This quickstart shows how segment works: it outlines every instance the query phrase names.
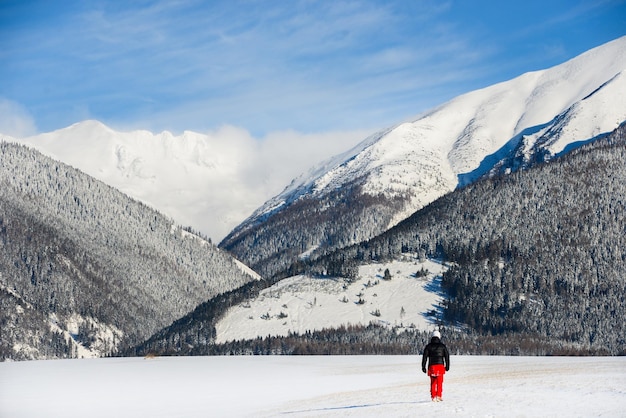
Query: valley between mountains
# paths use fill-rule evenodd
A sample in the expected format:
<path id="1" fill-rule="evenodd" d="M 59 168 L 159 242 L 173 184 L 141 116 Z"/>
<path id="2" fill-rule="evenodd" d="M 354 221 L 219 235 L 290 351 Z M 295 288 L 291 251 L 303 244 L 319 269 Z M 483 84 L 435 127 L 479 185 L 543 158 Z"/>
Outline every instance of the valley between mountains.
<path id="1" fill-rule="evenodd" d="M 96 121 L 86 121 L 59 131 L 19 139 L 4 137 L 0 147 L 0 359 L 12 360 L 139 355 L 254 354 L 416 354 L 434 327 L 444 329 L 458 354 L 624 354 L 626 302 L 626 37 L 622 37 L 555 66 L 459 96 L 407 122 L 380 130 L 352 148 L 306 170 L 276 195 L 264 196 L 265 203 L 253 210 L 242 200 L 241 176 L 248 175 L 233 155 L 222 154 L 208 135 L 115 131 Z M 225 231 L 215 244 L 207 231 Z M 216 216 L 218 202 L 230 217 Z"/>

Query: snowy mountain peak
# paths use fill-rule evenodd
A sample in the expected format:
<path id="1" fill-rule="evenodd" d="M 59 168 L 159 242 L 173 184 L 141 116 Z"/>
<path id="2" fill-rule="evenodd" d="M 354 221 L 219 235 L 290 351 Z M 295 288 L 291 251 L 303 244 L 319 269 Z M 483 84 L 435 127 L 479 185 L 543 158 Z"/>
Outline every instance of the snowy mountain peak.
<path id="1" fill-rule="evenodd" d="M 626 68 L 626 37 L 622 37 L 549 69 L 526 73 L 514 79 L 462 95 L 416 118 L 412 122 L 403 123 L 369 137 L 351 150 L 325 162 L 296 180 L 279 195 L 255 212 L 254 219 L 306 194 L 321 195 L 349 184 L 362 184 L 364 193 L 372 195 L 407 196 L 410 201 L 405 210 L 394 218 L 395 222 L 456 187 L 475 180 L 486 173 L 519 144 L 523 138 L 527 142 L 540 138 L 546 152 L 554 155 L 567 149 L 569 145 L 589 140 L 614 129 L 626 118 L 626 89 L 622 73 Z M 530 147 L 527 151 L 539 149 Z"/>
<path id="2" fill-rule="evenodd" d="M 118 132 L 95 120 L 87 120 L 60 130 L 23 139 L 19 141 L 73 166 L 160 210 L 185 225 L 191 225 L 214 238 L 222 238 L 241 220 L 257 209 L 235 232 L 264 221 L 269 215 L 285 208 L 304 197 L 318 198 L 353 185 L 362 196 L 396 199 L 393 217 L 382 221 L 387 228 L 442 195 L 497 168 L 505 171 L 538 159 L 534 155 L 546 159 L 611 130 L 626 118 L 623 103 L 624 91 L 623 72 L 626 68 L 626 36 L 584 53 L 567 62 L 546 70 L 530 72 L 513 79 L 462 95 L 410 120 L 374 134 L 349 150 L 332 158 L 294 179 L 282 192 L 267 201 L 267 196 L 275 195 L 283 180 L 268 167 L 260 167 L 258 154 L 271 152 L 281 154 L 283 150 L 265 149 L 245 132 L 229 126 L 207 135 L 186 131 L 179 135 L 166 131 L 156 134 L 144 130 Z"/>
<path id="3" fill-rule="evenodd" d="M 622 37 L 548 69 L 525 73 L 513 79 L 461 95 L 407 122 L 396 125 L 369 137 L 349 151 L 325 162 L 296 179 L 281 193 L 268 201 L 228 235 L 220 244 L 262 274 L 271 275 L 288 266 L 304 251 L 313 247 L 319 253 L 369 239 L 384 232 L 426 205 L 458 187 L 469 184 L 486 175 L 510 172 L 559 155 L 616 129 L 626 118 L 626 86 L 624 80 L 626 65 L 626 37 Z"/>
<path id="4" fill-rule="evenodd" d="M 225 141 L 223 136 L 230 133 L 203 134 L 185 130 L 180 136 L 167 131 L 156 134 L 146 130 L 138 130 L 125 132 L 117 131 L 96 120 L 87 120 L 62 129 L 18 140 L 8 139 L 31 146 L 52 157 L 80 169 L 86 173 L 161 211 L 184 225 L 190 225 L 213 238 L 221 238 L 241 219 L 245 218 L 268 194 L 261 186 L 253 188 L 249 193 L 232 193 L 241 188 L 245 171 L 241 169 L 252 164 L 254 150 L 247 150 L 247 141 Z M 255 180 L 255 186 L 264 180 Z"/>

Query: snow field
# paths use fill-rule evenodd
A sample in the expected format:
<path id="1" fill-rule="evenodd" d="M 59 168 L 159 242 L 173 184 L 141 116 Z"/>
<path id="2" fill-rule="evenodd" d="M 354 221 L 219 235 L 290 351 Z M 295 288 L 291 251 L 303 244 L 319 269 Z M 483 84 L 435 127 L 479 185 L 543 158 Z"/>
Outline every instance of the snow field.
<path id="1" fill-rule="evenodd" d="M 371 321 L 392 326 L 414 327 L 424 330 L 431 329 L 441 300 L 440 277 L 447 267 L 434 260 L 418 261 L 415 255 L 405 254 L 404 261 L 365 265 L 359 268 L 359 279 L 350 284 L 341 279 L 322 279 L 303 276 L 296 276 L 285 279 L 260 293 L 258 297 L 231 308 L 217 326 L 217 342 L 223 342 L 260 337 L 286 335 L 291 332 L 303 333 L 308 330 L 320 330 L 326 328 L 336 328 L 341 325 L 368 325 Z M 389 269 L 392 280 L 383 279 L 385 269 Z M 416 277 L 416 273 L 423 269 L 429 273 L 424 277 Z"/>
<path id="2" fill-rule="evenodd" d="M 444 403 L 430 402 L 428 378 L 420 371 L 420 356 L 248 356 L 244 357 L 199 357 L 82 359 L 0 363 L 0 416 L 16 418 L 44 417 L 208 417 L 405 417 L 424 416 L 457 417 L 626 417 L 626 357 L 517 357 L 453 356 L 444 383 Z"/>

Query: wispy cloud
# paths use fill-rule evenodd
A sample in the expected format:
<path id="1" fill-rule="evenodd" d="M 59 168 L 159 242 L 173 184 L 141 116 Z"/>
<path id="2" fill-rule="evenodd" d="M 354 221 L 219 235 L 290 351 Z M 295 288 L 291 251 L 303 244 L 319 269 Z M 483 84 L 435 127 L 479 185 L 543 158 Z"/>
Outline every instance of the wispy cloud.
<path id="1" fill-rule="evenodd" d="M 35 121 L 31 114 L 20 104 L 4 98 L 0 97 L 0 134 L 4 134 L 16 138 L 23 138 L 35 134 L 37 131 Z"/>

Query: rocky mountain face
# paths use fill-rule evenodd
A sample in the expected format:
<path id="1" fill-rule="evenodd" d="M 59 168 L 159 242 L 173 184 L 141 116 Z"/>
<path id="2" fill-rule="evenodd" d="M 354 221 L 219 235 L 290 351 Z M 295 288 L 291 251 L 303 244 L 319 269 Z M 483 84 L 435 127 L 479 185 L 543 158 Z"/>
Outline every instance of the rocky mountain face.
<path id="1" fill-rule="evenodd" d="M 0 359 L 31 359 L 99 356 L 114 353 L 120 348 L 141 341 L 210 298 L 259 278 L 256 274 L 211 243 L 188 230 L 183 230 L 171 219 L 79 171 L 23 146 L 0 142 Z"/>

